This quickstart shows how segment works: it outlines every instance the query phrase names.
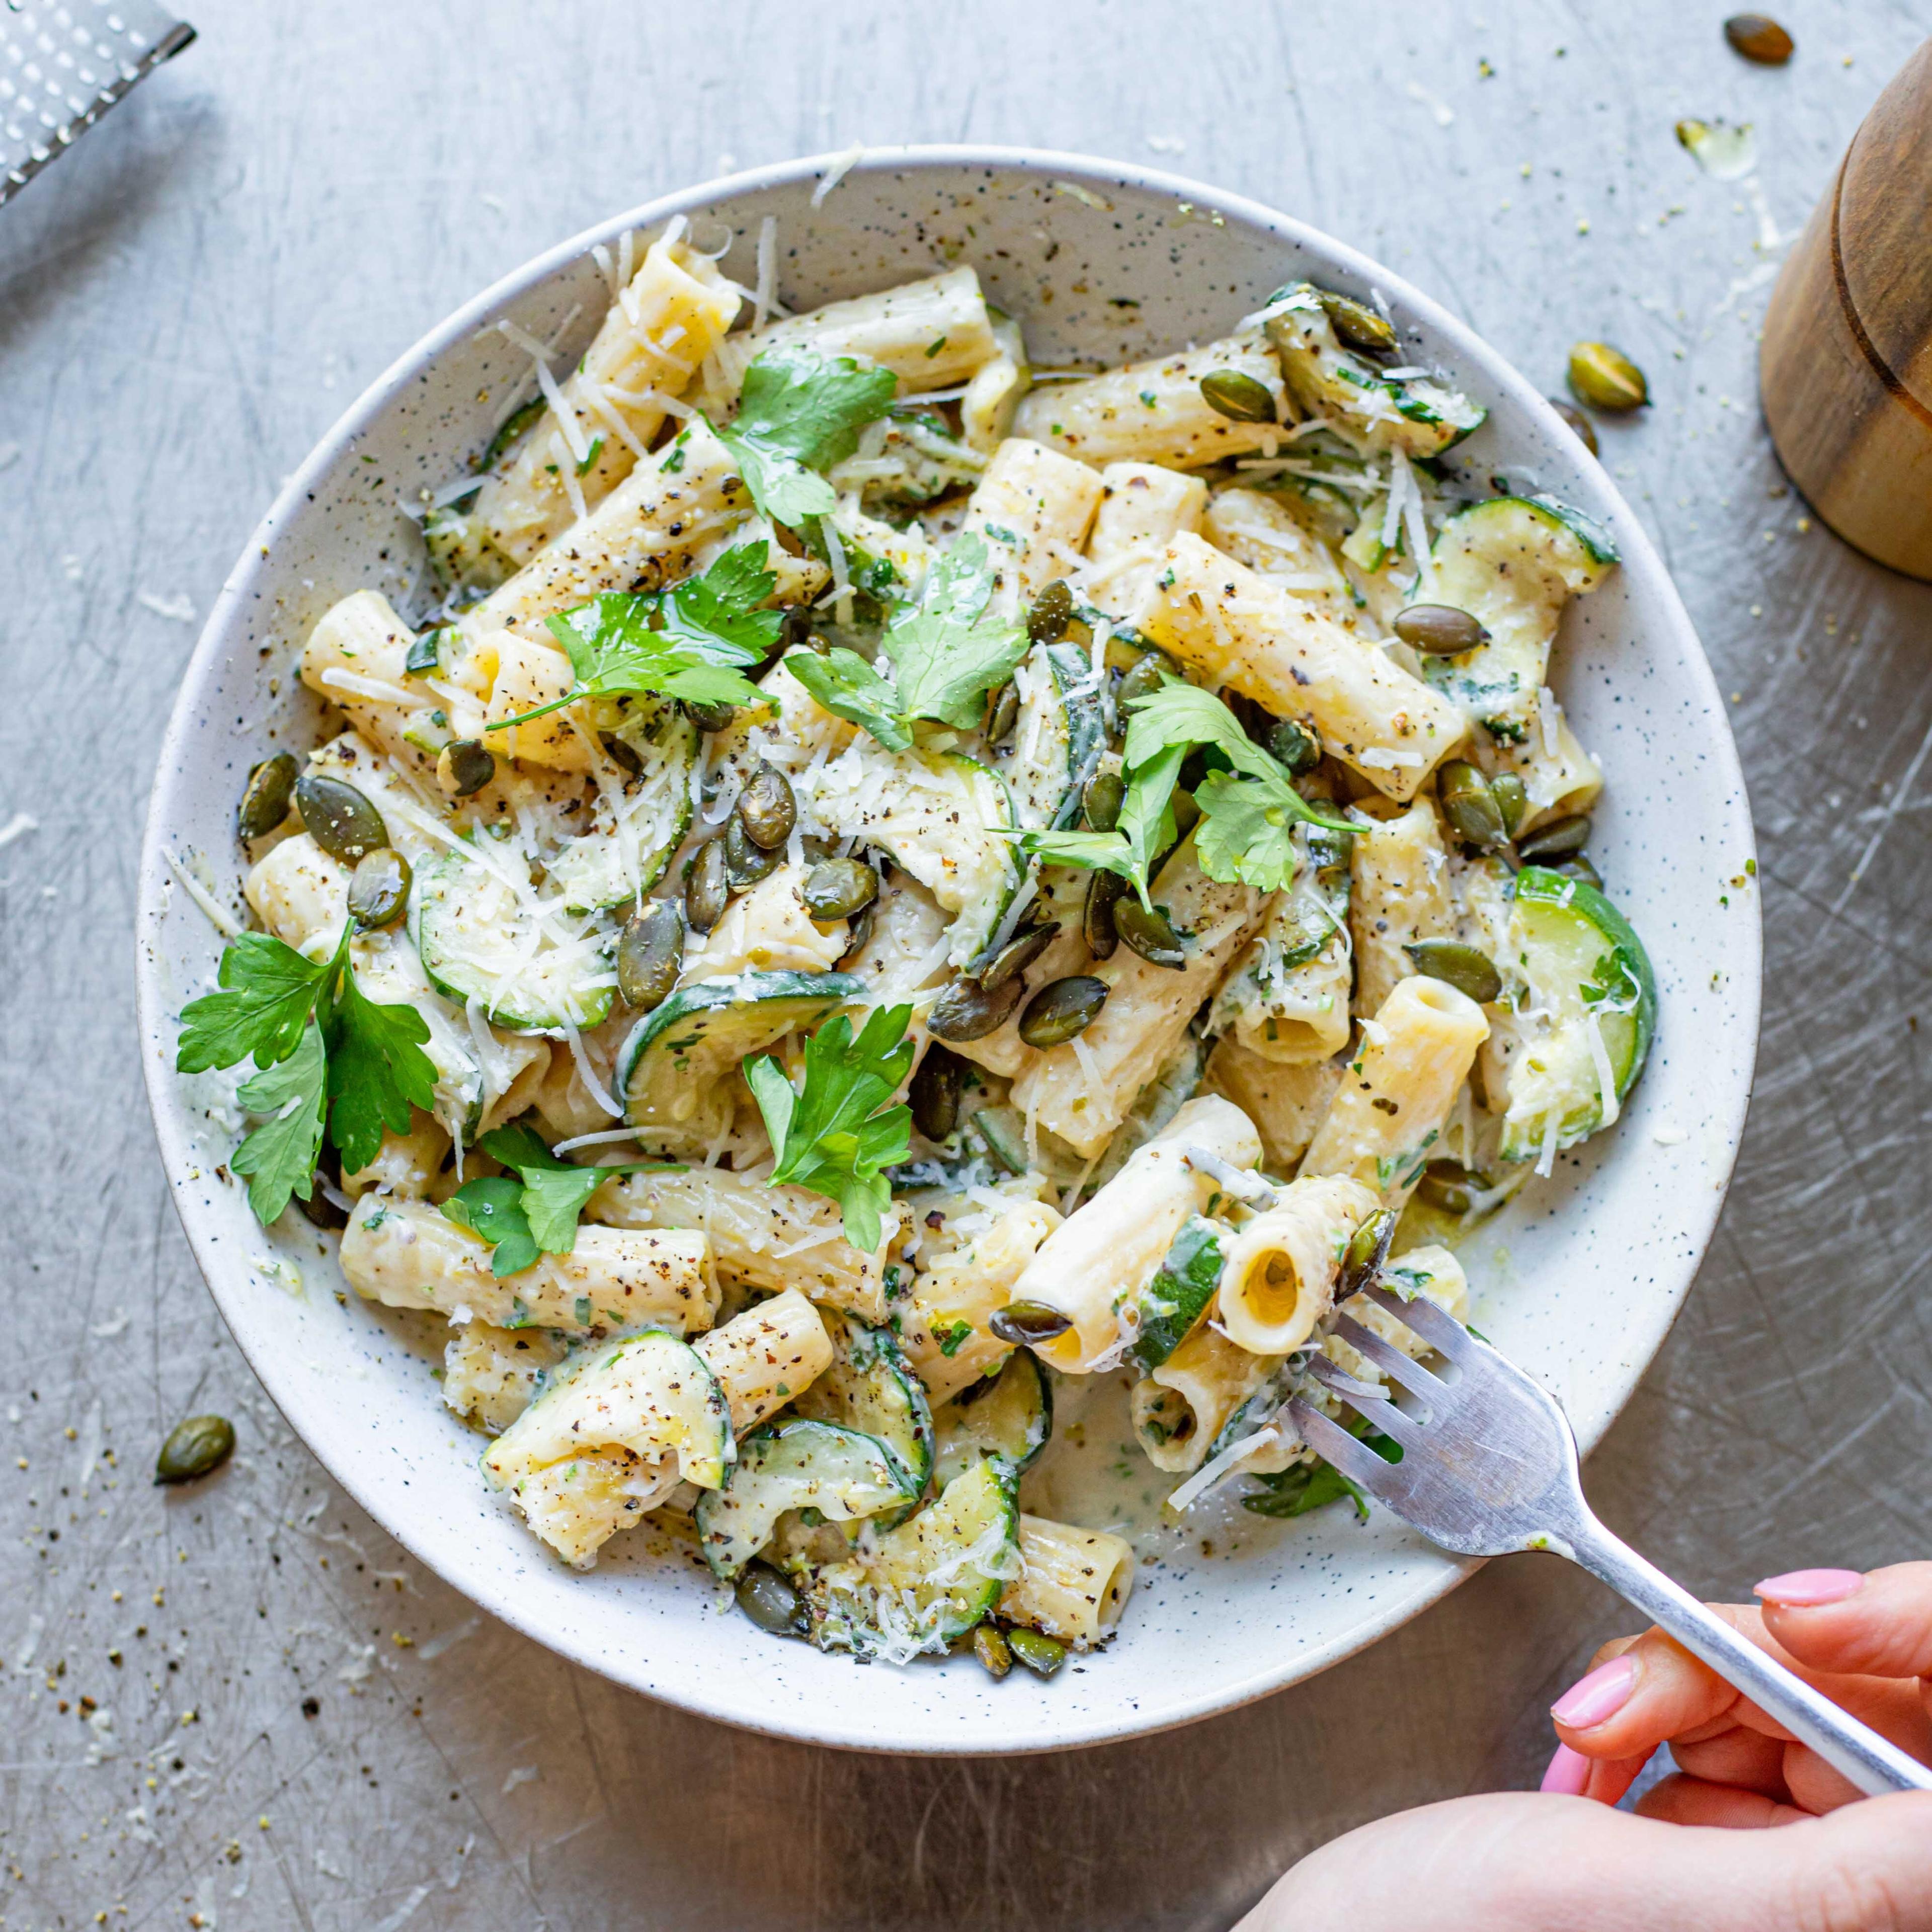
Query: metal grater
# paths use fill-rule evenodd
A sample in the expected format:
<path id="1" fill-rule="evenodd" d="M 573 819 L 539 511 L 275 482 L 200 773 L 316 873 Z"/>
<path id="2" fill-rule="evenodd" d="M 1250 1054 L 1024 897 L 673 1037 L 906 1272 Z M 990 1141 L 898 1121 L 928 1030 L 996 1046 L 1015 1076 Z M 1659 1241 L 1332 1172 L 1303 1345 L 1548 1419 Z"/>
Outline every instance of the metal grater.
<path id="1" fill-rule="evenodd" d="M 0 0 L 0 204 L 9 200 L 156 67 L 184 49 L 195 38 L 195 29 L 150 0 Z"/>

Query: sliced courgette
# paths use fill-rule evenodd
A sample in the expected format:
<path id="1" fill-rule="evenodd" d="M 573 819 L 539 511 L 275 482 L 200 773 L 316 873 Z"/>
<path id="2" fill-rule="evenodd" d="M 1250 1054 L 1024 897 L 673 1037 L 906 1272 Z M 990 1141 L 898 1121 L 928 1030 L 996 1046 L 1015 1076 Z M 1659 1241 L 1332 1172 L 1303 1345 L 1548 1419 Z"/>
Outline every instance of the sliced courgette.
<path id="1" fill-rule="evenodd" d="M 495 589 L 513 574 L 517 566 L 494 546 L 480 520 L 469 509 L 473 497 L 430 510 L 423 521 L 422 534 L 433 575 L 447 597 L 461 602 Z"/>
<path id="2" fill-rule="evenodd" d="M 874 1516 L 916 1499 L 917 1488 L 908 1490 L 906 1473 L 884 1444 L 862 1432 L 820 1420 L 800 1420 L 756 1430 L 739 1445 L 738 1456 L 723 1486 L 704 1490 L 693 1512 L 700 1547 L 713 1574 L 732 1581 L 770 1541 L 778 1517 L 788 1510 L 812 1509 L 826 1520 L 848 1521 Z"/>
<path id="3" fill-rule="evenodd" d="M 649 1331 L 578 1350 L 546 1378 L 531 1406 L 484 1452 L 481 1466 L 494 1488 L 512 1490 L 529 1474 L 597 1448 L 622 1448 L 649 1462 L 675 1454 L 682 1478 L 706 1488 L 722 1484 L 735 1454 L 728 1403 L 710 1369 L 689 1346 L 662 1330 Z"/>
<path id="4" fill-rule="evenodd" d="M 868 1325 L 853 1316 L 826 1311 L 825 1322 L 833 1348 L 833 1360 L 794 1403 L 797 1413 L 862 1432 L 882 1444 L 904 1474 L 907 1499 L 915 1499 L 923 1492 L 933 1464 L 934 1421 L 926 1393 L 890 1329 Z"/>
<path id="5" fill-rule="evenodd" d="M 682 987 L 638 1023 L 620 1050 L 615 1076 L 628 1121 L 652 1148 L 682 1153 L 700 1152 L 730 1124 L 734 1102 L 724 1081 L 743 1060 L 841 1004 L 864 998 L 864 983 L 850 975 L 781 971 L 746 973 Z"/>
<path id="6" fill-rule="evenodd" d="M 851 1559 L 818 1568 L 811 1574 L 805 1592 L 812 1641 L 821 1648 L 901 1664 L 924 1652 L 938 1652 L 981 1622 L 995 1606 L 1004 1583 L 1019 1572 L 1015 1478 L 1004 1460 L 988 1456 L 957 1476 L 936 1500 Z"/>
<path id="7" fill-rule="evenodd" d="M 1013 798 L 1004 777 L 986 766 L 962 754 L 910 750 L 897 754 L 874 746 L 825 766 L 810 792 L 811 810 L 830 832 L 881 847 L 952 915 L 949 952 L 952 964 L 963 965 L 986 946 L 1025 876 L 1024 861 L 1012 835 L 1016 828 Z"/>
<path id="8" fill-rule="evenodd" d="M 975 1462 L 988 1456 L 1001 1459 L 1016 1474 L 1032 1464 L 1052 1435 L 1053 1408 L 1048 1372 L 1030 1350 L 1019 1349 L 1010 1354 L 996 1372 L 941 1406 L 933 1418 L 937 1446 L 932 1479 L 942 1491 Z"/>
<path id="9" fill-rule="evenodd" d="M 1164 1363 L 1195 1327 L 1214 1296 L 1224 1268 L 1226 1231 L 1217 1223 L 1198 1215 L 1190 1215 L 1177 1232 L 1162 1265 L 1149 1280 L 1123 1298 L 1138 1314 L 1137 1335 L 1127 1357 L 1148 1374 Z"/>
<path id="10" fill-rule="evenodd" d="M 608 1016 L 615 994 L 615 930 L 610 925 L 574 921 L 559 936 L 562 902 L 527 884 L 525 863 L 513 848 L 486 840 L 486 844 L 448 853 L 418 872 L 411 903 L 412 933 L 424 970 L 436 989 L 460 1006 L 476 1000 L 485 1018 L 508 1029 L 540 1031 L 594 1027 Z"/>
<path id="11" fill-rule="evenodd" d="M 643 700 L 616 714 L 608 734 L 628 752 L 640 768 L 625 778 L 621 788 L 598 798 L 594 824 L 583 834 L 566 842 L 547 868 L 550 884 L 573 914 L 613 908 L 643 898 L 660 880 L 688 830 L 693 814 L 692 774 L 700 742 L 698 728 L 676 706 Z"/>
<path id="12" fill-rule="evenodd" d="M 1287 976 L 1316 959 L 1338 933 L 1346 938 L 1352 892 L 1352 835 L 1310 824 L 1297 825 L 1292 838 L 1298 854 L 1295 874 L 1261 931 L 1215 997 L 1204 1030 L 1216 1038 L 1244 1019 L 1271 1040 L 1269 1022 L 1286 1012 L 1293 993 Z"/>
<path id="13" fill-rule="evenodd" d="M 1025 691 L 1012 734 L 1000 753 L 1018 822 L 1028 829 L 1063 828 L 1074 823 L 1080 812 L 1082 788 L 1096 769 L 1106 744 L 1102 681 L 1094 679 L 1090 657 L 1069 644 L 1036 645 L 1022 667 Z"/>
<path id="14" fill-rule="evenodd" d="M 1490 634 L 1490 641 L 1459 656 L 1426 656 L 1420 660 L 1423 676 L 1474 718 L 1497 722 L 1494 736 L 1512 740 L 1534 719 L 1551 648 L 1564 607 L 1573 596 L 1595 590 L 1619 558 L 1611 538 L 1583 514 L 1550 497 L 1496 497 L 1460 512 L 1446 520 L 1431 551 L 1436 581 L 1432 601 L 1468 611 Z"/>
<path id="15" fill-rule="evenodd" d="M 1642 1071 L 1655 1029 L 1658 999 L 1652 966 L 1635 930 L 1602 893 L 1585 883 L 1540 868 L 1526 866 L 1516 876 L 1504 962 L 1514 1008 L 1499 1030 L 1506 1073 L 1502 1157 L 1513 1162 L 1538 1159 L 1546 1148 L 1567 1149 L 1607 1125 Z"/>

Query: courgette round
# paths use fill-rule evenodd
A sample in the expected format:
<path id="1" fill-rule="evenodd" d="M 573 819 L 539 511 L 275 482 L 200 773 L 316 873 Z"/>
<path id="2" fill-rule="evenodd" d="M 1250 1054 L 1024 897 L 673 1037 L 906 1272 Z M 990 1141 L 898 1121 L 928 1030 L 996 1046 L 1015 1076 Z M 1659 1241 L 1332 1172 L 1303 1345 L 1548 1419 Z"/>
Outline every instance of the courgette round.
<path id="1" fill-rule="evenodd" d="M 1016 1475 L 1031 1465 L 1052 1436 L 1053 1406 L 1048 1372 L 1030 1350 L 1014 1351 L 995 1372 L 941 1406 L 933 1418 L 937 1446 L 933 1480 L 942 1490 L 978 1461 L 990 1456 L 1001 1459 Z"/>
<path id="2" fill-rule="evenodd" d="M 619 1051 L 615 1078 L 629 1122 L 649 1144 L 663 1150 L 700 1153 L 729 1123 L 733 1100 L 723 1081 L 741 1062 L 839 1004 L 864 998 L 864 982 L 848 974 L 753 971 L 682 987 L 638 1023 Z"/>
<path id="3" fill-rule="evenodd" d="M 787 1510 L 812 1508 L 828 1521 L 848 1521 L 875 1516 L 916 1499 L 918 1489 L 908 1490 L 907 1473 L 884 1444 L 862 1432 L 820 1420 L 802 1419 L 756 1430 L 739 1445 L 738 1457 L 723 1486 L 704 1490 L 695 1507 L 694 1521 L 704 1558 L 715 1576 L 731 1582 L 770 1541 L 778 1518 Z"/>
<path id="4" fill-rule="evenodd" d="M 1509 1056 L 1502 1155 L 1511 1162 L 1536 1159 L 1552 1138 L 1557 1151 L 1575 1144 L 1606 1125 L 1605 1088 L 1620 1105 L 1642 1071 L 1655 1033 L 1658 997 L 1651 963 L 1635 929 L 1603 893 L 1583 882 L 1540 867 L 1525 866 L 1516 877 L 1505 963 L 1524 982 L 1513 1025 L 1520 1037 Z"/>
<path id="5" fill-rule="evenodd" d="M 934 1458 L 934 1419 L 925 1390 L 890 1330 L 828 1311 L 824 1319 L 833 1346 L 833 1359 L 793 1405 L 799 1414 L 862 1432 L 883 1445 L 903 1473 L 905 1501 L 915 1501 L 924 1491 Z"/>

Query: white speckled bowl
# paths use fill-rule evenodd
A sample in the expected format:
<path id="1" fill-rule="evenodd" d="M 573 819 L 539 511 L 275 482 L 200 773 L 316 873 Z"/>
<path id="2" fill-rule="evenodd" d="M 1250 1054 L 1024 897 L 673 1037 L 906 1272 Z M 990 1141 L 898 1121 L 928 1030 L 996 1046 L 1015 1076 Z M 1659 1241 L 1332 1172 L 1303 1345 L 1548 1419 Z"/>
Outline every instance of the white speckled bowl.
<path id="1" fill-rule="evenodd" d="M 972 1660 L 867 1669 L 757 1633 L 688 1563 L 630 1535 L 589 1576 L 566 1570 L 487 1498 L 474 1466 L 479 1442 L 446 1412 L 410 1325 L 337 1294 L 340 1273 L 317 1236 L 298 1217 L 266 1236 L 215 1168 L 232 1145 L 233 1122 L 207 1117 L 224 1087 L 172 1071 L 178 1007 L 211 982 L 220 940 L 170 863 L 194 868 L 223 904 L 241 906 L 231 812 L 245 771 L 276 744 L 304 744 L 311 716 L 291 666 L 307 628 L 336 598 L 362 584 L 405 588 L 420 553 L 397 497 L 446 478 L 487 436 L 518 358 L 488 325 L 507 315 L 542 337 L 580 304 L 567 345 L 587 341 L 608 297 L 589 248 L 678 213 L 728 223 L 736 238 L 724 266 L 749 283 L 759 218 L 778 218 L 781 293 L 796 308 L 970 260 L 994 299 L 1025 320 L 1036 362 L 1136 356 L 1223 331 L 1283 280 L 1306 274 L 1361 292 L 1372 286 L 1492 412 L 1453 459 L 1475 476 L 1518 465 L 1612 528 L 1625 561 L 1604 590 L 1573 609 L 1557 652 L 1558 689 L 1610 778 L 1592 854 L 1652 950 L 1663 1001 L 1658 1044 L 1624 1120 L 1468 1246 L 1479 1324 L 1562 1396 L 1587 1450 L 1628 1399 L 1687 1292 L 1721 1204 L 1746 1111 L 1759 1014 L 1760 933 L 1754 892 L 1734 886 L 1753 854 L 1748 803 L 1722 702 L 1683 608 L 1635 515 L 1532 387 L 1444 310 L 1366 257 L 1267 208 L 1144 170 L 1030 152 L 933 148 L 869 153 L 814 209 L 812 191 L 832 162 L 802 161 L 668 196 L 567 242 L 483 293 L 408 352 L 354 405 L 283 492 L 234 568 L 189 668 L 160 760 L 143 850 L 137 949 L 142 1057 L 163 1156 L 194 1250 L 232 1330 L 272 1398 L 338 1481 L 415 1555 L 493 1612 L 556 1650 L 630 1687 L 734 1724 L 807 1740 L 881 1750 L 972 1754 L 1065 1748 L 1156 1730 L 1223 1710 L 1320 1671 L 1413 1617 L 1468 1573 L 1383 1516 L 1361 1528 L 1346 1509 L 1278 1525 L 1214 1504 L 1215 1557 L 1185 1553 L 1142 1573 L 1116 1642 L 1047 1685 L 992 1682 Z"/>

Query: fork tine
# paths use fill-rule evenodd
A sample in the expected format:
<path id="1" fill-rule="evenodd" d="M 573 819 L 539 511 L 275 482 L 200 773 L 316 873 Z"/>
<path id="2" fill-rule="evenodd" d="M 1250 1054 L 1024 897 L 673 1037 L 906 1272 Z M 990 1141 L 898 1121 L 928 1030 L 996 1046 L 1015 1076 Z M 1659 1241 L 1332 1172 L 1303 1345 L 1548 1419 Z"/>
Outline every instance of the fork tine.
<path id="1" fill-rule="evenodd" d="M 1406 1299 L 1380 1286 L 1372 1286 L 1360 1292 L 1387 1312 L 1426 1341 L 1450 1360 L 1460 1364 L 1470 1359 L 1473 1353 L 1471 1339 L 1465 1327 L 1421 1293 Z"/>
<path id="2" fill-rule="evenodd" d="M 1344 1371 L 1324 1355 L 1317 1353 L 1309 1360 L 1308 1372 L 1337 1395 L 1352 1402 L 1388 1404 L 1391 1400 L 1388 1391 L 1378 1384 L 1360 1381 Z"/>
<path id="3" fill-rule="evenodd" d="M 1415 1395 L 1429 1400 L 1439 1400 L 1449 1394 L 1448 1385 L 1384 1339 L 1345 1314 L 1336 1316 L 1334 1331 L 1377 1367 Z"/>
<path id="4" fill-rule="evenodd" d="M 1299 1396 L 1288 1404 L 1288 1414 L 1306 1443 L 1342 1474 L 1379 1498 L 1382 1485 L 1394 1467 Z"/>

